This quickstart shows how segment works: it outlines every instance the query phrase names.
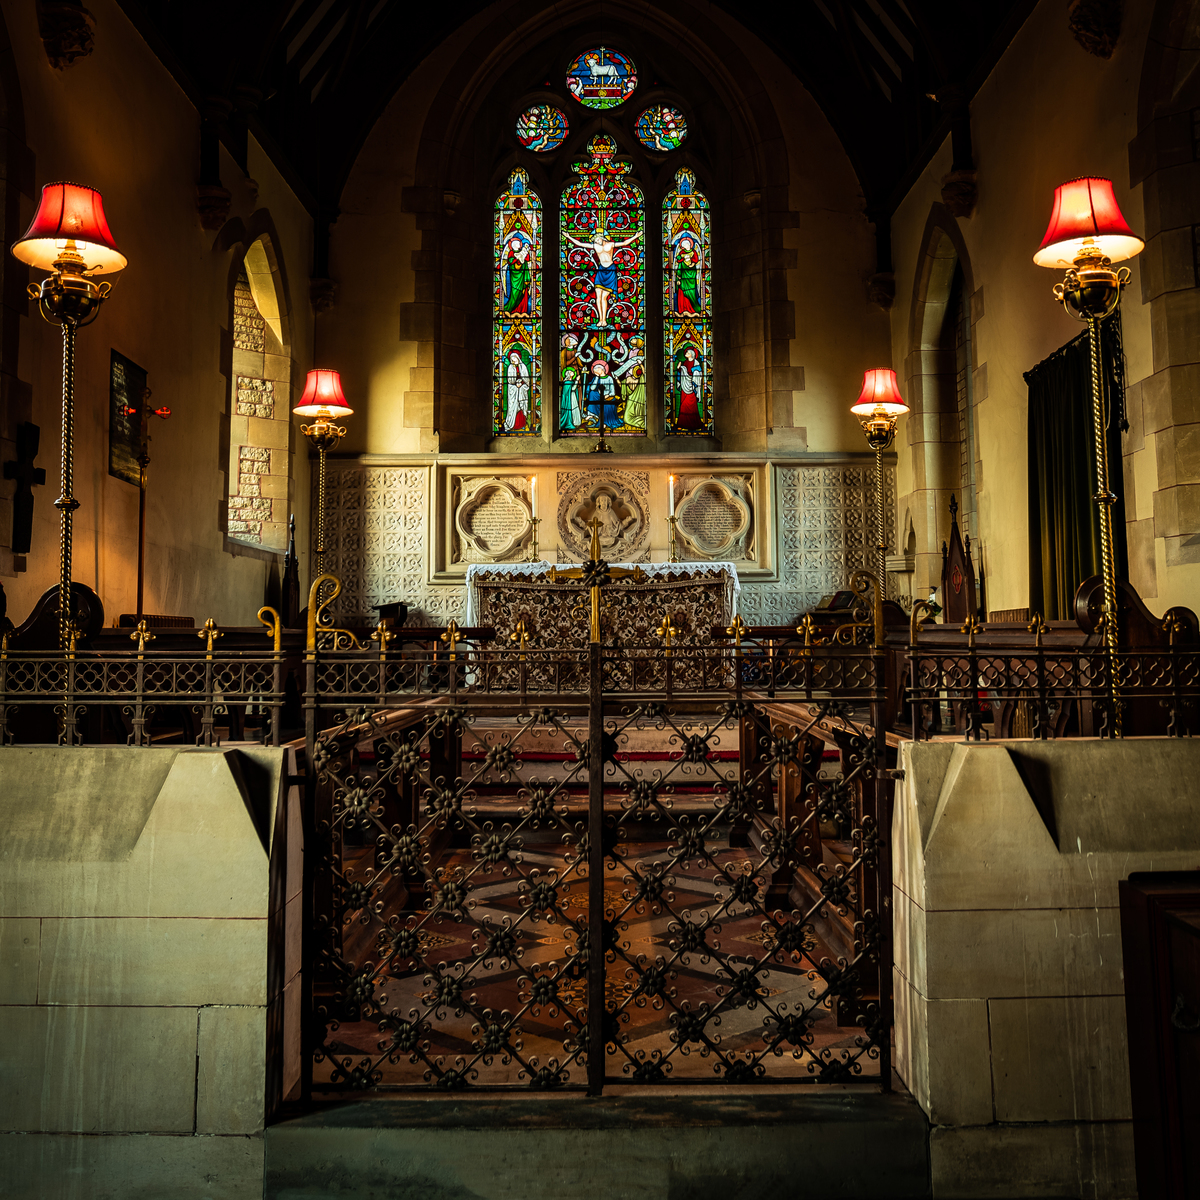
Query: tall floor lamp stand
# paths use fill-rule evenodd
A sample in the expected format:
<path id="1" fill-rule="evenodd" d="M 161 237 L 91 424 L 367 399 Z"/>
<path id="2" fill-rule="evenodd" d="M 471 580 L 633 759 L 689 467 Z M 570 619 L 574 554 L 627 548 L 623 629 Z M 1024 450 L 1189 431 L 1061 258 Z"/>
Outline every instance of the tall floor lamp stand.
<path id="1" fill-rule="evenodd" d="M 112 287 L 110 282 L 97 283 L 93 276 L 122 270 L 128 261 L 117 248 L 106 221 L 101 195 L 90 187 L 60 182 L 45 185 L 35 216 L 24 236 L 11 247 L 15 257 L 28 265 L 51 272 L 40 284 L 29 284 L 28 291 L 46 322 L 62 327 L 63 369 L 61 447 L 61 492 L 54 504 L 60 515 L 60 560 L 58 617 L 60 648 L 69 648 L 73 628 L 71 598 L 73 515 L 80 504 L 73 495 L 75 338 L 78 330 L 95 320 Z"/>
<path id="2" fill-rule="evenodd" d="M 1093 432 L 1097 489 L 1094 498 L 1098 507 L 1104 604 L 1103 635 L 1108 665 L 1111 718 L 1107 729 L 1110 737 L 1120 734 L 1122 721 L 1118 653 L 1119 635 L 1112 506 L 1117 498 L 1110 485 L 1107 450 L 1105 396 L 1101 367 L 1100 322 L 1119 307 L 1121 293 L 1132 275 L 1128 268 L 1113 269 L 1113 262 L 1134 258 L 1144 247 L 1144 241 L 1131 230 L 1119 209 L 1111 179 L 1089 176 L 1066 181 L 1055 189 L 1052 213 L 1041 245 L 1033 256 L 1035 264 L 1052 269 L 1065 269 L 1065 276 L 1053 289 L 1054 296 L 1073 317 L 1088 324 L 1090 354 Z"/>

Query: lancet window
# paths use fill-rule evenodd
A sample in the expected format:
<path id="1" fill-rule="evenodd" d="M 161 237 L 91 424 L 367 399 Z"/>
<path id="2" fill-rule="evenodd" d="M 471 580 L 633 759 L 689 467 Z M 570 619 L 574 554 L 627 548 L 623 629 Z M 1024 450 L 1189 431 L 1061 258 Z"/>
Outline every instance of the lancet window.
<path id="1" fill-rule="evenodd" d="M 646 436 L 649 383 L 662 384 L 663 430 L 667 435 L 710 436 L 714 433 L 711 208 L 691 169 L 679 166 L 661 203 L 661 223 L 649 219 L 645 195 L 612 134 L 592 136 L 560 196 L 557 254 L 545 245 L 545 209 L 524 168 L 514 168 L 494 205 L 493 348 L 493 434 L 505 437 L 541 437 L 544 419 L 563 437 Z M 634 63 L 618 51 L 602 47 L 580 53 L 567 69 L 564 106 L 615 110 L 634 95 L 638 81 Z M 661 103 L 644 108 L 628 128 L 654 160 L 677 153 L 690 132 L 683 110 Z M 514 127 L 517 145 L 546 159 L 565 142 L 571 123 L 557 104 L 535 103 L 521 112 Z M 551 397 L 549 413 L 542 413 L 544 292 L 558 295 L 557 332 L 545 331 L 547 345 L 558 339 L 545 364 L 545 385 Z M 662 265 L 661 300 L 646 297 L 647 257 Z M 661 329 L 663 359 L 648 355 L 649 330 L 656 350 Z M 647 381 L 648 363 L 654 363 L 656 379 Z"/>
<path id="2" fill-rule="evenodd" d="M 645 206 L 642 191 L 630 177 L 631 165 L 616 155 L 616 142 L 603 133 L 590 141 L 588 159 L 571 164 L 577 178 L 563 191 L 560 209 L 560 432 L 565 436 L 645 436 L 646 430 Z"/>
<path id="3" fill-rule="evenodd" d="M 506 189 L 495 202 L 494 232 L 493 327 L 493 433 L 498 436 L 540 436 L 541 427 L 541 356 L 543 215 L 541 201 L 522 168 L 513 170 Z"/>
<path id="4" fill-rule="evenodd" d="M 694 174 L 686 167 L 676 173 L 673 190 L 664 198 L 662 234 L 664 301 L 665 424 L 668 435 L 712 435 L 712 313 L 710 212 L 707 199 L 697 188 Z"/>

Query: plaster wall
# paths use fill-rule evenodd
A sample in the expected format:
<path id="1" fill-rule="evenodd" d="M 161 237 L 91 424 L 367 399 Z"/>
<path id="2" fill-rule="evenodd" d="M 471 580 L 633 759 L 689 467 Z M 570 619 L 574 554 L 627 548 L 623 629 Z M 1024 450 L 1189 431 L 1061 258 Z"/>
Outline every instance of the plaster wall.
<path id="1" fill-rule="evenodd" d="M 11 748 L 0 750 L 0 817 L 7 832 L 0 862 L 0 1007 L 9 1035 L 0 1066 L 0 1196 L 84 1198 L 105 1195 L 164 1195 L 231 1200 L 261 1196 L 262 1132 L 270 1093 L 277 1097 L 298 1067 L 267 1051 L 282 1029 L 287 987 L 298 969 L 298 922 L 290 956 L 269 953 L 269 941 L 284 945 L 288 821 L 277 822 L 286 750 L 245 749 Z"/>
<path id="2" fill-rule="evenodd" d="M 1184 739 L 1093 740 L 968 744 L 945 742 L 903 743 L 893 827 L 896 1069 L 931 1120 L 930 1155 L 933 1196 L 967 1200 L 1018 1195 L 1135 1199 L 1135 1185 L 1118 882 L 1134 871 L 1194 870 L 1200 863 L 1200 825 L 1193 799 L 1200 746 Z"/>
<path id="3" fill-rule="evenodd" d="M 770 48 L 715 8 L 669 15 L 656 10 L 622 10 L 634 36 L 658 36 L 676 45 L 703 32 L 707 46 L 726 45 L 725 58 L 742 62 L 737 103 L 780 131 L 757 145 L 742 145 L 743 126 L 735 124 L 729 155 L 738 165 L 734 179 L 697 168 L 725 229 L 727 274 L 714 276 L 717 304 L 743 305 L 729 317 L 737 328 L 717 372 L 717 430 L 725 449 L 778 453 L 861 451 L 862 433 L 848 411 L 865 370 L 888 356 L 887 318 L 867 303 L 865 281 L 874 270 L 874 242 L 859 186 L 849 161 L 816 103 Z M 403 454 L 465 448 L 461 415 L 443 393 L 445 356 L 476 363 L 467 409 L 485 414 L 490 407 L 490 315 L 482 308 L 465 322 L 465 339 L 436 313 L 469 305 L 489 290 L 489 164 L 470 161 L 462 143 L 485 98 L 490 107 L 507 87 L 515 99 L 523 83 L 494 84 L 498 46 L 531 16 L 508 2 L 490 5 L 438 46 L 400 88 L 368 137 L 346 186 L 331 237 L 331 271 L 339 283 L 339 305 L 317 321 L 317 346 L 321 360 L 339 366 L 357 411 L 341 448 L 346 453 Z M 592 18 L 582 6 L 561 6 L 537 16 L 535 45 Z M 528 440 L 503 448 L 506 453 L 577 452 L 591 444 L 581 439 Z M 649 437 L 613 439 L 618 453 L 654 453 L 669 449 L 651 428 Z M 543 431 L 556 425 L 552 389 L 543 389 Z M 538 69 L 561 74 L 566 62 L 550 51 Z M 442 212 L 445 188 L 459 194 L 456 216 Z M 496 161 L 518 146 L 509 129 Z M 557 339 L 548 328 L 542 351 L 551 356 Z M 654 324 L 657 298 L 648 290 L 648 320 Z M 761 214 L 744 197 L 761 194 Z M 542 196 L 549 209 L 557 202 L 553 191 Z M 556 276 L 553 251 L 545 277 Z M 452 118 L 440 110 L 457 105 Z"/>
<path id="4" fill-rule="evenodd" d="M 112 0 L 90 4 L 96 23 L 95 50 L 62 72 L 50 66 L 38 34 L 36 6 L 2 0 L 25 108 L 26 141 L 32 154 L 29 185 L 21 200 L 21 231 L 32 215 L 43 183 L 64 178 L 100 189 L 115 238 L 130 261 L 98 317 L 77 339 L 75 493 L 81 505 L 75 515 L 73 577 L 97 590 L 110 616 L 135 608 L 138 489 L 107 474 L 109 350 L 114 348 L 148 370 L 154 405 L 172 409 L 169 421 L 152 418 L 147 519 L 146 610 L 247 625 L 264 600 L 271 559 L 259 551 L 235 555 L 223 532 L 228 442 L 229 380 L 222 374 L 223 340 L 230 336 L 230 271 L 244 249 L 236 230 L 272 225 L 285 284 L 291 346 L 301 384 L 312 354 L 308 291 L 311 221 L 290 188 L 251 138 L 245 173 L 223 152 L 222 178 L 232 194 L 231 226 L 217 236 L 201 228 L 196 208 L 199 120 L 196 109 Z M 47 468 L 47 483 L 35 493 L 33 544 L 20 573 L 9 553 L 0 553 L 0 576 L 9 598 L 9 616 L 18 624 L 58 576 L 58 469 L 61 381 L 61 336 L 31 308 L 21 322 L 19 363 L 10 366 L 30 389 L 6 398 L 2 433 L 8 458 L 17 424 L 30 419 L 42 428 L 38 464 Z M 292 432 L 293 484 L 307 514 L 307 462 L 298 433 Z"/>
<path id="5" fill-rule="evenodd" d="M 1120 39 L 1110 61 L 1086 53 L 1070 35 L 1064 5 L 1044 0 L 1033 11 L 971 103 L 971 127 L 980 198 L 973 216 L 956 221 L 970 259 L 976 292 L 973 317 L 974 393 L 978 461 L 979 534 L 988 581 L 988 609 L 1020 608 L 1028 604 L 1028 389 L 1021 375 L 1083 329 L 1049 295 L 1058 275 L 1031 262 L 1048 220 L 1054 188 L 1064 180 L 1086 174 L 1112 177 L 1122 209 L 1134 230 L 1144 231 L 1142 186 L 1130 187 L 1129 143 L 1137 133 L 1137 97 L 1152 9 L 1149 3 L 1125 5 Z M 1130 536 L 1131 579 L 1155 609 L 1195 602 L 1200 579 L 1195 565 L 1168 567 L 1161 543 L 1148 551 L 1154 570 L 1137 565 L 1146 558 L 1139 539 L 1147 534 L 1157 470 L 1152 437 L 1143 437 L 1141 381 L 1153 372 L 1150 305 L 1142 302 L 1143 256 L 1128 263 L 1134 277 L 1122 300 L 1131 429 L 1125 436 L 1125 497 Z M 892 311 L 893 359 L 899 371 L 913 356 L 912 315 L 926 223 L 951 164 L 949 143 L 939 150 L 898 207 L 891 225 L 898 296 Z M 914 455 L 901 452 L 898 481 L 900 519 L 915 486 Z M 936 514 L 936 545 L 948 535 L 949 517 L 943 506 Z"/>

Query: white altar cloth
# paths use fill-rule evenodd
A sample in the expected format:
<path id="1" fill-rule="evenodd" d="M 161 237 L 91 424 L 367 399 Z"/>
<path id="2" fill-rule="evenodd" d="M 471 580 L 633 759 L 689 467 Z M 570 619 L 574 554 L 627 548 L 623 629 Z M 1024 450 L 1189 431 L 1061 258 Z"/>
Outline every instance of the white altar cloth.
<path id="1" fill-rule="evenodd" d="M 582 564 L 574 563 L 553 564 L 545 560 L 532 563 L 476 563 L 469 566 L 466 578 L 466 604 L 465 627 L 476 625 L 477 602 L 475 580 L 479 574 L 507 574 L 529 578 L 545 574 L 554 566 L 563 571 Z M 741 586 L 734 562 L 706 561 L 702 562 L 654 563 L 613 563 L 609 566 L 631 570 L 639 567 L 647 577 L 668 577 L 700 570 L 716 573 L 725 571 L 730 581 L 730 619 L 737 615 Z"/>

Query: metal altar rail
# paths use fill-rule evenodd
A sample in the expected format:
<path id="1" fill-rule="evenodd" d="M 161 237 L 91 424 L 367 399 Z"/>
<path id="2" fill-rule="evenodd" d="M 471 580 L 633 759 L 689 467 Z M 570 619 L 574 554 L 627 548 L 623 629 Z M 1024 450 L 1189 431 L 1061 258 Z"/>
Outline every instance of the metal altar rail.
<path id="1" fill-rule="evenodd" d="M 213 650 L 192 652 L 112 649 L 59 652 L 0 651 L 0 744 L 56 741 L 65 745 L 126 740 L 131 746 L 183 740 L 209 746 L 252 729 L 260 740 L 276 746 L 310 723 L 314 729 L 341 720 L 349 711 L 410 705 L 437 697 L 492 696 L 522 706 L 550 697 L 586 699 L 591 689 L 587 648 L 501 647 L 452 639 L 451 650 L 438 645 L 445 630 L 429 630 L 427 648 L 372 643 L 346 648 L 332 631 L 319 630 L 308 652 Z M 1111 713 L 1157 715 L 1154 731 L 1179 737 L 1195 733 L 1200 715 L 1200 647 L 1188 645 L 1120 652 L 1112 660 L 1103 648 L 1023 648 L 1007 650 L 888 648 L 881 685 L 871 647 L 848 645 L 807 646 L 775 629 L 742 628 L 736 638 L 704 645 L 605 646 L 602 686 L 605 693 L 661 693 L 667 700 L 754 692 L 870 702 L 883 687 L 887 724 L 920 739 L 945 731 L 948 717 L 964 735 L 979 738 L 989 724 L 1014 736 L 1051 737 L 1091 734 L 1112 737 L 1138 730 L 1137 720 L 1112 721 Z"/>
<path id="2" fill-rule="evenodd" d="M 1200 696 L 1200 647 L 1172 645 L 1164 649 L 1109 652 L 1103 647 L 1059 649 L 1040 646 L 1005 651 L 965 649 L 931 651 L 911 646 L 906 657 L 907 674 L 905 700 L 911 711 L 911 735 L 915 741 L 930 736 L 941 725 L 939 708 L 954 711 L 965 737 L 979 740 L 987 716 L 994 727 L 1045 740 L 1090 728 L 1094 735 L 1112 738 L 1131 732 L 1183 737 L 1196 731 Z"/>

